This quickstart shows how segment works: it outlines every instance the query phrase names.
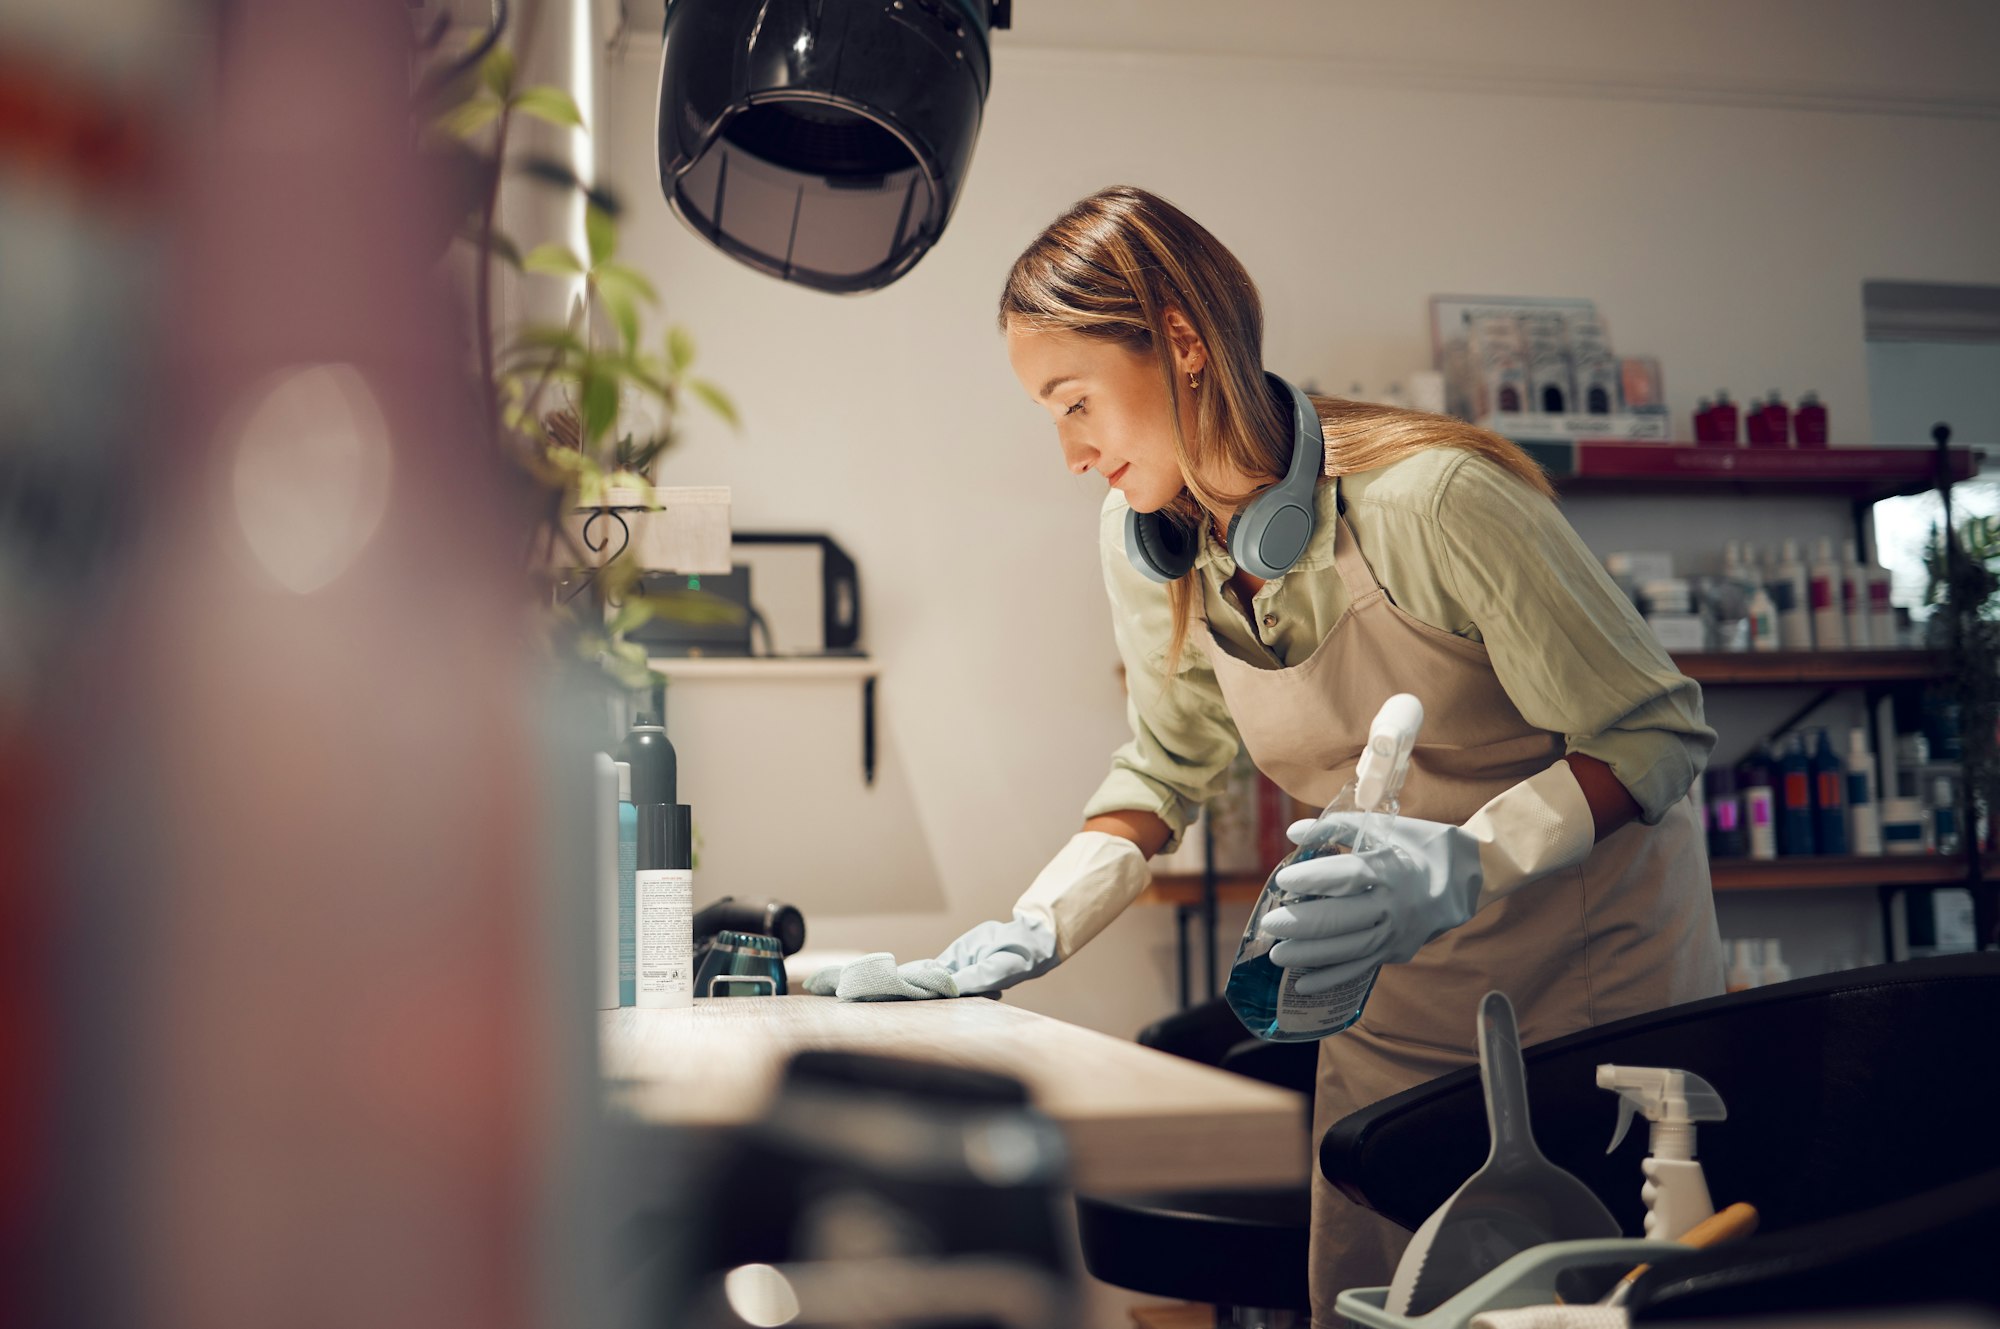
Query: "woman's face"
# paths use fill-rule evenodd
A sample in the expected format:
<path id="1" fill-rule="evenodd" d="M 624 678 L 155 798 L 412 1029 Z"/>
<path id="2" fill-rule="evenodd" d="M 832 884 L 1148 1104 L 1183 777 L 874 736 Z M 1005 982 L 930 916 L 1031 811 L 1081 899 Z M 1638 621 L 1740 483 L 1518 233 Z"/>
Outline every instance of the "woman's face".
<path id="1" fill-rule="evenodd" d="M 1012 368 L 1027 394 L 1051 413 L 1067 466 L 1076 475 L 1095 470 L 1139 512 L 1154 512 L 1166 506 L 1183 488 L 1183 476 L 1174 450 L 1172 411 L 1181 411 L 1183 433 L 1193 430 L 1193 402 L 1184 374 L 1177 374 L 1173 400 L 1163 394 L 1158 363 L 1152 351 L 1137 351 L 1112 341 L 1069 332 L 1028 330 L 1011 321 L 1006 335 Z"/>

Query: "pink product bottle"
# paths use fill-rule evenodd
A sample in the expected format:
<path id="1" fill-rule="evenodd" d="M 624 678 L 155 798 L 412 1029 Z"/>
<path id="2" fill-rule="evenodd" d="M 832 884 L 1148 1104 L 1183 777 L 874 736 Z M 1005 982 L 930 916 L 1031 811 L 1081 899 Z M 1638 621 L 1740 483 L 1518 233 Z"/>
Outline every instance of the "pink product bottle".
<path id="1" fill-rule="evenodd" d="M 1743 418 L 1746 440 L 1749 446 L 1762 448 L 1770 445 L 1766 427 L 1767 423 L 1763 399 L 1752 398 L 1744 409 Z"/>
<path id="2" fill-rule="evenodd" d="M 1738 407 L 1729 397 L 1726 391 L 1719 391 L 1710 416 L 1713 428 L 1713 441 L 1719 445 L 1730 446 L 1739 446 L 1739 420 Z"/>
<path id="3" fill-rule="evenodd" d="M 1788 447 L 1792 445 L 1791 411 L 1778 392 L 1773 389 L 1762 405 L 1763 429 L 1767 446 Z"/>
<path id="4" fill-rule="evenodd" d="M 1712 416 L 1713 412 L 1713 403 L 1706 397 L 1700 399 L 1693 415 L 1694 438 L 1697 444 L 1711 444 L 1715 442 Z"/>
<path id="5" fill-rule="evenodd" d="M 1794 432 L 1797 446 L 1801 448 L 1824 448 L 1828 446 L 1828 418 L 1826 408 L 1813 391 L 1802 394 L 1794 420 Z"/>

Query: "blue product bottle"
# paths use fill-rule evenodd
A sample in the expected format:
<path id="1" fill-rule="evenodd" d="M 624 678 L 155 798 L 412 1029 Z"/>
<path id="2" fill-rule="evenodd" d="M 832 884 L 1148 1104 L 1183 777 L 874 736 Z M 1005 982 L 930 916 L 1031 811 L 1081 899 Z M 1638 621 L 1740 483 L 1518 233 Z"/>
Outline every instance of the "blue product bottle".
<path id="1" fill-rule="evenodd" d="M 1833 750 L 1827 731 L 1823 728 L 1816 732 L 1811 764 L 1813 780 L 1815 829 L 1818 851 L 1823 854 L 1842 855 L 1849 853 L 1844 763 Z"/>
<path id="2" fill-rule="evenodd" d="M 1817 853 L 1812 794 L 1812 771 L 1802 735 L 1794 733 L 1788 736 L 1779 765 L 1779 852 L 1785 856 L 1810 855 Z"/>
<path id="3" fill-rule="evenodd" d="M 635 887 L 638 852 L 638 812 L 632 800 L 631 780 L 632 768 L 629 762 L 616 762 L 619 783 L 618 828 L 618 935 L 617 948 L 618 1002 L 621 1007 L 633 1006 L 635 998 Z"/>
<path id="4" fill-rule="evenodd" d="M 1301 971 L 1281 969 L 1267 957 L 1275 942 L 1258 934 L 1264 917 L 1274 908 L 1301 898 L 1286 894 L 1277 886 L 1277 872 L 1292 864 L 1344 850 L 1329 838 L 1308 841 L 1285 856 L 1273 870 L 1247 922 L 1225 989 L 1225 999 L 1248 1031 L 1269 1041 L 1310 1041 L 1344 1030 L 1359 1018 L 1380 966 L 1354 981 L 1325 994 L 1301 995 L 1295 989 Z M 1400 792 L 1423 717 L 1421 702 L 1407 693 L 1391 697 L 1376 715 L 1354 776 L 1342 788 L 1323 813 L 1356 812 L 1364 815 L 1348 852 L 1358 852 L 1372 846 L 1397 813 Z"/>

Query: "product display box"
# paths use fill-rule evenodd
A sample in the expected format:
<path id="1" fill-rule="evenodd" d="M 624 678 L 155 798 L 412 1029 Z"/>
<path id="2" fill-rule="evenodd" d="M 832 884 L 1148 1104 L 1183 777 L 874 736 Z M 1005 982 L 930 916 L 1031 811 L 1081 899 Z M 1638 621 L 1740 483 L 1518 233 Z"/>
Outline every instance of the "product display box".
<path id="1" fill-rule="evenodd" d="M 1657 361 L 1642 356 L 1624 361 L 1613 352 L 1607 326 L 1590 300 L 1435 296 L 1431 301 L 1434 364 L 1444 377 L 1447 411 L 1517 440 L 1562 441 L 1589 439 L 1664 441 L 1671 437 Z"/>

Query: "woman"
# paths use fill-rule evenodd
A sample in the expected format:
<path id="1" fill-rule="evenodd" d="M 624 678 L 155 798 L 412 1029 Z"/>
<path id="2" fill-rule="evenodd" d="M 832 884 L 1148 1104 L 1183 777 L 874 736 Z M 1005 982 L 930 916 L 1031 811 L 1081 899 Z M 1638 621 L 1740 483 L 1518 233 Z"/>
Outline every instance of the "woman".
<path id="1" fill-rule="evenodd" d="M 1212 235 L 1161 198 L 1117 187 L 1086 198 L 1052 224 L 1013 265 L 999 307 L 1011 363 L 1026 392 L 1051 413 L 1068 467 L 1108 482 L 1099 540 L 1117 642 L 1126 667 L 1133 736 L 1086 807 L 1084 826 L 1020 900 L 1010 921 L 981 924 L 939 957 L 964 993 L 1002 988 L 1049 970 L 1100 931 L 1146 884 L 1145 858 L 1171 845 L 1223 779 L 1241 741 L 1260 768 L 1296 799 L 1323 806 L 1352 772 L 1372 716 L 1392 692 L 1415 692 L 1428 713 L 1392 844 L 1294 867 L 1283 885 L 1343 895 L 1303 901 L 1269 915 L 1273 960 L 1322 989 L 1384 964 L 1361 1021 L 1321 1043 L 1313 1138 L 1354 1109 L 1473 1061 L 1474 1004 L 1493 987 L 1509 994 L 1528 1042 L 1721 991 L 1722 966 L 1705 859 L 1688 794 L 1712 744 L 1696 684 L 1679 673 L 1558 511 L 1542 472 L 1511 442 L 1452 419 L 1298 393 L 1262 371 L 1260 299 L 1244 269 Z M 1387 1280 L 1407 1233 L 1349 1204 L 1314 1174 L 1312 1285 L 1316 1323 L 1332 1324 L 1335 1291 Z M 1271 513 L 1289 482 L 1307 510 L 1290 543 Z"/>

